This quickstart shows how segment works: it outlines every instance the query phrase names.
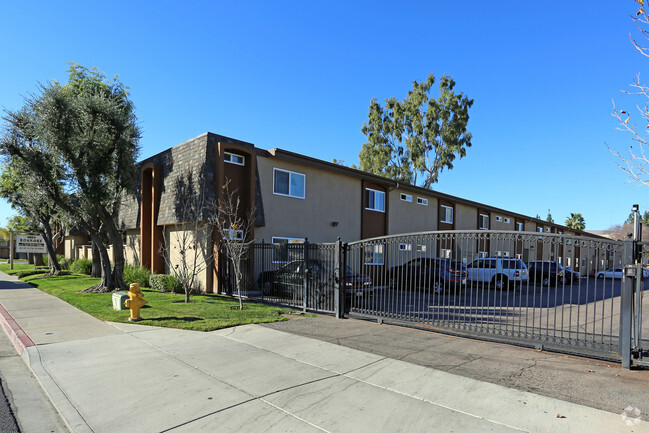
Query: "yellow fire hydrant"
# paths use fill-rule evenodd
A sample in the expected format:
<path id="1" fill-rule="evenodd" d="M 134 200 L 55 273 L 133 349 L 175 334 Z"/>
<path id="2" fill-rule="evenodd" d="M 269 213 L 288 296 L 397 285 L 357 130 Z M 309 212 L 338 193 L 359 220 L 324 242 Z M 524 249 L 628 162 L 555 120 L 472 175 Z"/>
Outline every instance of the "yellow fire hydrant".
<path id="1" fill-rule="evenodd" d="M 135 283 L 131 283 L 129 287 L 128 295 L 130 299 L 125 300 L 125 306 L 130 309 L 130 314 L 129 321 L 138 321 L 143 319 L 140 316 L 140 309 L 148 302 L 142 299 L 143 295 L 141 292 L 139 284 Z"/>

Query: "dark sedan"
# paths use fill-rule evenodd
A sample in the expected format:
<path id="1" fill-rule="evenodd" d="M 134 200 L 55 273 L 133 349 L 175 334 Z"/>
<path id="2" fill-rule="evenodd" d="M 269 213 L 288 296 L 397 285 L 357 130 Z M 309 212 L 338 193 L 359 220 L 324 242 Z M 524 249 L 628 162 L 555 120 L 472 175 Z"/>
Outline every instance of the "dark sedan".
<path id="1" fill-rule="evenodd" d="M 408 290 L 415 290 L 422 287 L 430 289 L 435 293 L 439 293 L 450 288 L 459 288 L 466 284 L 467 272 L 466 266 L 461 262 L 454 260 L 442 258 L 418 258 L 409 261 L 402 265 L 393 267 L 389 271 L 389 280 L 391 288 L 398 288 Z"/>

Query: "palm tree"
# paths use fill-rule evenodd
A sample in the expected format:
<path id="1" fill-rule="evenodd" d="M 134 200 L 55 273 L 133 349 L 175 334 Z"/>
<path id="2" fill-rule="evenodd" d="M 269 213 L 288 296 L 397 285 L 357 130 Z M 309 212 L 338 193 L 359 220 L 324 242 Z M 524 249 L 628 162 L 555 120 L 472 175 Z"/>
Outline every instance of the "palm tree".
<path id="1" fill-rule="evenodd" d="M 569 217 L 566 218 L 565 224 L 568 228 L 580 230 L 584 230 L 586 225 L 583 216 L 579 213 L 571 213 Z"/>

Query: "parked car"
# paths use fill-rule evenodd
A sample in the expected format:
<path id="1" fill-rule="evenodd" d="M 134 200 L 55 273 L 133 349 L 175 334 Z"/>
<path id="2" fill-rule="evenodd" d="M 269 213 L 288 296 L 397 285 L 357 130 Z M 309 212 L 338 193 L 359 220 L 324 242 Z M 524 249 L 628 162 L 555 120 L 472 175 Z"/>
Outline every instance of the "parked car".
<path id="1" fill-rule="evenodd" d="M 258 286 L 261 287 L 264 295 L 278 296 L 282 297 L 296 295 L 297 299 L 301 299 L 301 294 L 303 293 L 305 264 L 304 260 L 297 260 L 288 263 L 274 271 L 268 271 L 260 273 L 258 280 Z M 345 277 L 345 288 L 348 296 L 363 296 L 363 294 L 371 294 L 374 288 L 370 277 L 362 274 L 355 273 L 347 266 Z M 315 288 L 318 281 L 322 281 L 325 276 L 322 264 L 317 260 L 308 260 L 308 284 Z"/>
<path id="2" fill-rule="evenodd" d="M 561 267 L 562 269 L 562 275 L 565 282 L 571 284 L 577 282 L 578 282 L 581 277 L 581 273 L 574 270 L 569 267 Z"/>
<path id="3" fill-rule="evenodd" d="M 519 285 L 528 280 L 528 270 L 524 262 L 520 259 L 508 258 L 479 258 L 474 260 L 467 265 L 467 279 L 471 282 L 478 282 L 491 283 L 497 289 L 507 288 L 512 284 Z"/>
<path id="4" fill-rule="evenodd" d="M 459 288 L 466 284 L 466 266 L 462 263 L 458 261 L 444 258 L 437 258 L 423 257 L 411 260 L 399 266 L 392 267 L 388 272 L 389 283 L 391 288 L 398 288 L 408 290 L 415 290 L 422 287 L 430 289 L 435 293 L 439 293 L 448 288 Z"/>
<path id="5" fill-rule="evenodd" d="M 529 272 L 529 277 L 532 283 L 540 284 L 543 286 L 555 286 L 561 284 L 563 281 L 563 269 L 556 261 L 529 261 L 527 265 Z"/>
<path id="6" fill-rule="evenodd" d="M 609 269 L 605 271 L 601 271 L 596 273 L 596 278 L 601 279 L 606 278 L 621 279 L 623 275 L 623 270 L 620 268 L 616 268 L 612 269 Z"/>

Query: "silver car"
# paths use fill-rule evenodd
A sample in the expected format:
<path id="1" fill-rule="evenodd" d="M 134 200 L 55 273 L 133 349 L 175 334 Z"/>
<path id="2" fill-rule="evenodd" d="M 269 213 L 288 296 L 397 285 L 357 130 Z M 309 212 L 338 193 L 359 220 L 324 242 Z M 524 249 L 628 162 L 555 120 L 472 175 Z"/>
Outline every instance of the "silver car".
<path id="1" fill-rule="evenodd" d="M 527 268 L 524 262 L 520 259 L 506 258 L 479 258 L 474 260 L 467 265 L 467 280 L 471 282 L 482 282 L 492 284 L 495 289 L 503 289 L 508 287 L 512 284 L 519 286 L 523 283 L 528 281 L 529 277 Z"/>

